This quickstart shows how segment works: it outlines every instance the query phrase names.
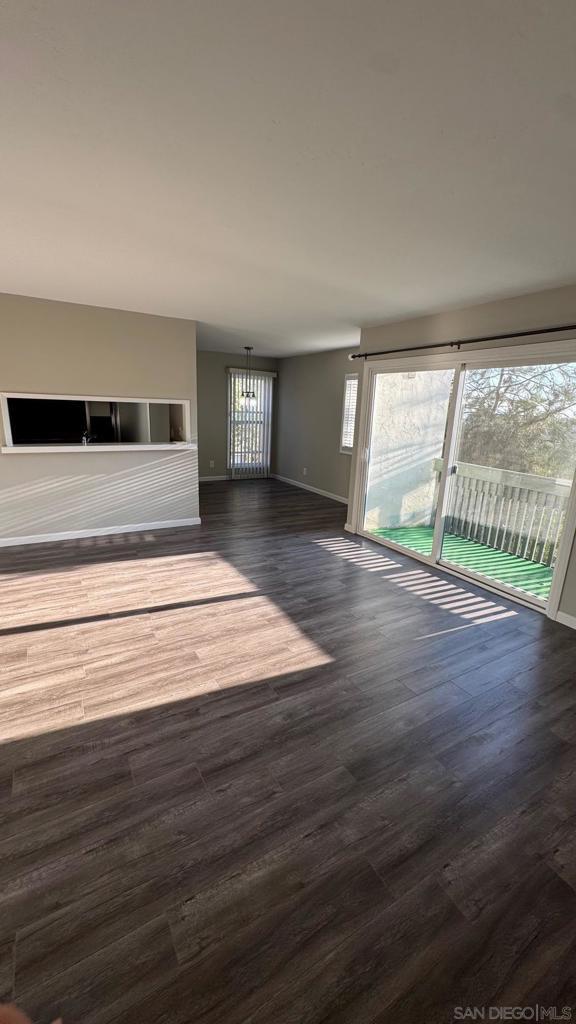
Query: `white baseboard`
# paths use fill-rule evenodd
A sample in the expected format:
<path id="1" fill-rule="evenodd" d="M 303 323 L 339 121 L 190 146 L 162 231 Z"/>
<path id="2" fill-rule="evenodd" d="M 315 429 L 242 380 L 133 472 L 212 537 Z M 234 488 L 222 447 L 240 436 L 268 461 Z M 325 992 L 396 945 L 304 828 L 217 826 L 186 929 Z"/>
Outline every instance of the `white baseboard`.
<path id="1" fill-rule="evenodd" d="M 287 478 L 278 474 L 270 474 L 273 478 L 293 486 L 307 490 L 325 497 L 347 505 L 348 503 L 348 498 L 337 495 L 293 479 Z"/>
<path id="2" fill-rule="evenodd" d="M 199 477 L 199 483 L 205 482 L 220 481 L 226 481 L 230 479 L 230 477 L 225 475 L 216 475 L 212 476 L 207 476 Z"/>
<path id="3" fill-rule="evenodd" d="M 556 617 L 556 621 L 573 629 L 576 629 L 576 617 L 560 611 L 558 611 Z"/>
<path id="4" fill-rule="evenodd" d="M 184 527 L 188 526 L 199 525 L 202 520 L 198 517 L 170 520 L 82 530 L 3 538 L 0 537 L 0 547 L 47 543 L 51 542 L 117 534 Z"/>

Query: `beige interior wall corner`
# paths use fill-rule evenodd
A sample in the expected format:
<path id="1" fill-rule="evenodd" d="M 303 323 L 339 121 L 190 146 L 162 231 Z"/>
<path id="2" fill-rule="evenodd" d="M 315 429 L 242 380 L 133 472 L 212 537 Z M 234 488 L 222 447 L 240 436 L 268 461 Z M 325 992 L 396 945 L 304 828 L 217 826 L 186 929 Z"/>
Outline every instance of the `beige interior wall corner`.
<path id="1" fill-rule="evenodd" d="M 350 476 L 351 455 L 340 453 L 340 439 L 345 375 L 358 369 L 348 359 L 348 350 L 339 350 L 281 359 L 280 364 L 277 416 L 278 421 L 275 470 L 279 476 L 319 489 L 347 500 Z"/>
<path id="2" fill-rule="evenodd" d="M 289 480 L 311 486 L 346 499 L 348 494 L 351 455 L 339 453 L 345 373 L 355 372 L 357 367 L 348 360 L 348 349 L 279 359 L 254 356 L 253 364 L 256 369 L 276 371 L 272 456 L 272 472 Z M 198 377 L 199 471 L 201 478 L 227 476 L 227 398 L 226 369 L 230 366 L 243 366 L 244 351 L 233 353 L 197 351 Z"/>

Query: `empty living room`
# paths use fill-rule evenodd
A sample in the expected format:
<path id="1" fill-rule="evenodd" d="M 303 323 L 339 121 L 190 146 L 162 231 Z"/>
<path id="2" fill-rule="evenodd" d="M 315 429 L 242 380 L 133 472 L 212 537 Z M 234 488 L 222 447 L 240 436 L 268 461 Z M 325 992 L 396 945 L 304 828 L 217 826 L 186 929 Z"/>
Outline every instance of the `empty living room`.
<path id="1" fill-rule="evenodd" d="M 457 1021 L 576 1021 L 576 4 L 568 0 L 5 0 L 0 4 L 1 244 L 0 253 L 0 1024 L 450 1024 Z"/>

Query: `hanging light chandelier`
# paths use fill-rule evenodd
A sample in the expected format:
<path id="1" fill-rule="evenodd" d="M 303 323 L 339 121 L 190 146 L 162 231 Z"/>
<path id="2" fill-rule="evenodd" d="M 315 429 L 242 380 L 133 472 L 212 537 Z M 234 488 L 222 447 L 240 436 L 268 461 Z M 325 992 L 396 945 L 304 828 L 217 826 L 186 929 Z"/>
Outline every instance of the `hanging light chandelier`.
<path id="1" fill-rule="evenodd" d="M 246 364 L 243 391 L 242 389 L 241 396 L 248 404 L 252 404 L 256 398 L 255 392 L 253 388 L 252 367 L 252 356 L 253 346 L 244 346 L 246 354 Z"/>

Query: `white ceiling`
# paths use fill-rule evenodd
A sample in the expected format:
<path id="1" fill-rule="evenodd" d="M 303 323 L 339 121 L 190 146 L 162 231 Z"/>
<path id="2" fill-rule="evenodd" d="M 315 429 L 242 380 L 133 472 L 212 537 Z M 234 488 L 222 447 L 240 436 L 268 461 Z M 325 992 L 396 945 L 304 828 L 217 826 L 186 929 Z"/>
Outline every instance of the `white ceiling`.
<path id="1" fill-rule="evenodd" d="M 357 343 L 361 325 L 576 281 L 576 4 L 571 0 L 53 0 L 2 0 L 0 7 L 0 231 L 0 290 L 202 320 L 201 348 L 234 349 L 252 339 L 259 353 L 286 354 Z"/>

